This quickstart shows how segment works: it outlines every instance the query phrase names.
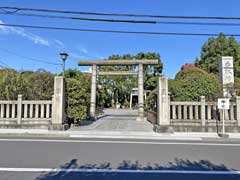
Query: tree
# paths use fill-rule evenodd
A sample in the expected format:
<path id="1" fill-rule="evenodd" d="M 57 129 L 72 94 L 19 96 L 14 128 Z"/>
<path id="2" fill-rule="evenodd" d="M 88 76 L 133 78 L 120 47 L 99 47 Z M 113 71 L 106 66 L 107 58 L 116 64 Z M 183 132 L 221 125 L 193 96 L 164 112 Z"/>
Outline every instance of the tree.
<path id="1" fill-rule="evenodd" d="M 134 57 L 137 59 L 157 59 L 159 61 L 157 65 L 148 65 L 144 67 L 144 89 L 147 90 L 154 90 L 156 88 L 157 84 L 157 79 L 162 73 L 163 65 L 161 61 L 160 54 L 156 53 L 144 53 L 140 52 Z"/>
<path id="2" fill-rule="evenodd" d="M 240 77 L 240 46 L 239 44 L 234 37 L 230 37 L 228 38 L 222 33 L 221 32 L 217 38 L 211 37 L 208 40 L 202 47 L 201 54 L 201 58 L 199 59 L 197 58 L 195 62 L 199 67 L 210 73 L 218 73 L 219 70 L 218 65 L 219 60 L 221 56 L 233 56 L 234 60 L 234 67 L 235 75 L 236 77 Z"/>
<path id="3" fill-rule="evenodd" d="M 27 89 L 28 94 L 26 98 L 30 100 L 48 100 L 52 98 L 54 85 L 54 75 L 49 72 L 41 70 L 39 70 L 35 72 L 23 72 L 21 73 L 24 78 L 28 83 L 28 91 Z"/>
<path id="4" fill-rule="evenodd" d="M 209 100 L 214 100 L 219 96 L 220 90 L 220 85 L 217 76 L 213 74 L 210 74 L 198 68 L 189 68 L 181 70 L 177 75 L 176 74 L 175 80 L 170 80 L 169 83 L 169 90 L 171 93 L 171 97 L 173 100 L 180 101 L 198 101 L 200 96 L 205 96 Z"/>
<path id="5" fill-rule="evenodd" d="M 91 77 L 89 74 L 78 72 L 80 71 L 70 69 L 65 72 L 66 80 L 66 104 L 67 102 L 66 110 L 68 119 L 70 122 L 79 123 L 79 121 L 87 117 L 88 113 L 88 109 L 90 106 L 90 91 L 91 93 L 90 87 Z"/>
<path id="6" fill-rule="evenodd" d="M 23 98 L 27 98 L 28 83 L 27 82 L 23 77 L 21 74 L 14 70 L 10 69 L 1 69 L 0 72 L 0 99 L 3 100 L 13 100 L 17 99 L 18 94 L 22 94 L 23 96 Z"/>

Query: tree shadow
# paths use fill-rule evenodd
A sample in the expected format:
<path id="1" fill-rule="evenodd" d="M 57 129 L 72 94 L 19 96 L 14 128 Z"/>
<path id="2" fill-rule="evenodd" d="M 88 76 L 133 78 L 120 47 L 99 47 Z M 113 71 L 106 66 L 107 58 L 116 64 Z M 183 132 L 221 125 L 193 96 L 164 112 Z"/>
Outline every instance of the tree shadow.
<path id="1" fill-rule="evenodd" d="M 229 169 L 223 164 L 218 165 L 210 162 L 209 160 L 191 161 L 187 159 L 180 159 L 176 158 L 173 162 L 169 162 L 168 164 L 164 165 L 154 164 L 148 163 L 147 165 L 143 165 L 137 161 L 134 162 L 125 160 L 118 165 L 117 167 L 113 167 L 110 163 L 106 162 L 101 164 L 92 164 L 78 165 L 77 160 L 73 159 L 69 162 L 60 167 L 59 169 L 64 169 L 64 171 L 55 171 L 41 174 L 36 180 L 71 180 L 75 179 L 94 180 L 96 179 L 101 180 L 106 180 L 110 179 L 119 180 L 130 180 L 139 179 L 143 180 L 156 179 L 173 180 L 178 179 L 188 180 L 192 179 L 197 180 L 207 179 L 216 180 L 225 180 L 240 179 L 240 175 L 234 174 L 196 174 L 174 173 L 161 173 L 158 171 L 164 170 L 164 172 L 167 170 L 171 171 L 172 170 L 197 171 L 234 171 L 234 169 Z M 81 170 L 76 172 L 71 170 Z"/>

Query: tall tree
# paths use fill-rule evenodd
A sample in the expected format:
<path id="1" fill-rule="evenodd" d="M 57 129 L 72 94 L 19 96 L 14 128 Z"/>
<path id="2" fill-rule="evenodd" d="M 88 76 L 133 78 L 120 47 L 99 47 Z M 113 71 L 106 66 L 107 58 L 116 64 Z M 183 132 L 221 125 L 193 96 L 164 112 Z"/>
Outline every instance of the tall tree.
<path id="1" fill-rule="evenodd" d="M 230 37 L 228 38 L 222 33 L 221 32 L 217 38 L 211 37 L 208 40 L 202 47 L 201 54 L 201 58 L 199 59 L 197 58 L 195 62 L 198 66 L 208 72 L 213 73 L 218 73 L 218 62 L 221 56 L 233 56 L 234 60 L 234 65 L 235 75 L 236 77 L 240 77 L 240 46 L 239 44 L 234 37 Z"/>

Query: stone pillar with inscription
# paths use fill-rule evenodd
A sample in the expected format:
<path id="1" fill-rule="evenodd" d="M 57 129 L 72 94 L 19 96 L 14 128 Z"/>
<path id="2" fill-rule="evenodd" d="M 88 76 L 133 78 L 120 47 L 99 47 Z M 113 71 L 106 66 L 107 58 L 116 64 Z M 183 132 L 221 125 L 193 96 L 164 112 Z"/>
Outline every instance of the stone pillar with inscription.
<path id="1" fill-rule="evenodd" d="M 168 94 L 168 78 L 164 77 L 159 77 L 158 81 L 158 85 L 157 90 L 158 90 L 157 103 L 157 123 L 158 124 L 154 125 L 154 131 L 160 133 L 172 133 L 173 131 L 172 127 L 171 129 L 170 116 L 169 118 L 170 110 L 170 100 Z"/>
<path id="2" fill-rule="evenodd" d="M 52 98 L 52 123 L 50 127 L 48 128 L 51 130 L 64 130 L 68 129 L 68 125 L 66 122 L 65 103 L 65 84 L 64 77 L 62 76 L 55 76 L 54 81 L 54 94 Z"/>
<path id="3" fill-rule="evenodd" d="M 223 56 L 219 61 L 219 77 L 222 87 L 223 97 L 227 97 L 230 98 L 235 94 L 234 89 L 234 74 L 233 61 L 233 57 L 229 56 Z"/>

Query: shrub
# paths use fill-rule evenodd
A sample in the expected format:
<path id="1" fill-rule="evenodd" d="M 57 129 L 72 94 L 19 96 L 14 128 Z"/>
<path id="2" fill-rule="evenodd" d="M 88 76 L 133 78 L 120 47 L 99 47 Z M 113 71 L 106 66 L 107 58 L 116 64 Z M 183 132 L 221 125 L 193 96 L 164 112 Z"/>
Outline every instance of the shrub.
<path id="1" fill-rule="evenodd" d="M 182 101 L 198 101 L 200 96 L 205 96 L 209 100 L 214 100 L 219 96 L 220 92 L 220 85 L 218 79 L 216 75 L 210 74 L 198 68 L 190 68 L 182 70 L 176 75 L 175 80 L 170 80 L 169 83 L 169 89 L 171 93 L 171 97 L 173 100 Z"/>

